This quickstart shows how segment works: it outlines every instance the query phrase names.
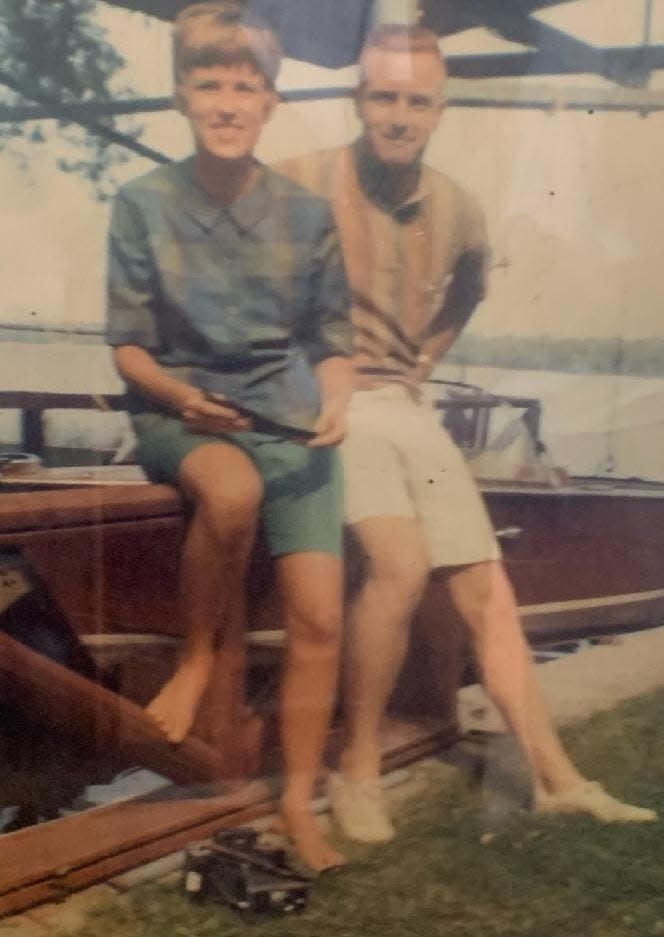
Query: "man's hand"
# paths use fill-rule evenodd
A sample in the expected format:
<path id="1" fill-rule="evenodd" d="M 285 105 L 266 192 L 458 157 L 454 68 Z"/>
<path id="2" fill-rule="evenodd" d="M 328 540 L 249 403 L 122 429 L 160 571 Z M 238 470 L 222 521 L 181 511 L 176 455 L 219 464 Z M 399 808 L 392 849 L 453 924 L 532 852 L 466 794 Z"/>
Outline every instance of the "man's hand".
<path id="1" fill-rule="evenodd" d="M 407 372 L 406 379 L 407 383 L 415 387 L 419 387 L 419 385 L 427 381 L 433 369 L 433 363 L 431 359 L 428 355 L 420 355 L 416 364 Z"/>
<path id="2" fill-rule="evenodd" d="M 307 441 L 307 446 L 314 447 L 335 446 L 341 443 L 345 437 L 347 429 L 345 416 L 346 408 L 345 401 L 337 401 L 336 406 L 332 404 L 323 407 L 320 414 L 313 427 L 316 435 Z"/>
<path id="3" fill-rule="evenodd" d="M 182 420 L 189 431 L 216 435 L 231 432 L 251 430 L 251 420 L 247 417 L 242 415 L 230 404 L 225 402 L 225 398 L 220 394 L 215 394 L 213 399 L 207 396 L 200 390 L 192 388 L 191 392 L 185 399 L 180 408 Z"/>
<path id="4" fill-rule="evenodd" d="M 353 388 L 354 378 L 353 364 L 349 359 L 340 357 L 331 357 L 320 362 L 315 369 L 321 392 L 321 407 L 319 416 L 313 428 L 316 435 L 306 443 L 311 447 L 334 446 L 340 444 L 346 434 L 346 422 L 345 415 Z"/>

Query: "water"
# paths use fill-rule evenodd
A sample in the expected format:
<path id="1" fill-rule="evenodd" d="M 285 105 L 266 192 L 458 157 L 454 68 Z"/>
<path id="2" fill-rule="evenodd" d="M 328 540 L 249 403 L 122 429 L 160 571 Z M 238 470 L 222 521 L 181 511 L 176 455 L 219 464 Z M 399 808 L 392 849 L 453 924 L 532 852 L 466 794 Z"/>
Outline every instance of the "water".
<path id="1" fill-rule="evenodd" d="M 491 392 L 540 398 L 542 405 L 542 435 L 556 463 L 564 466 L 573 474 L 600 474 L 607 472 L 620 476 L 635 476 L 664 481 L 664 378 L 649 378 L 570 374 L 545 371 L 512 370 L 484 367 L 441 366 L 435 376 L 477 384 Z M 14 341 L 0 342 L 0 389 L 18 390 L 102 393 L 119 392 L 123 387 L 114 370 L 109 349 L 101 344 L 90 344 L 89 339 L 74 336 L 66 341 L 30 342 Z M 54 411 L 46 416 L 47 441 L 50 445 L 107 449 L 120 445 L 128 430 L 125 415 L 90 412 Z M 0 445 L 15 445 L 21 436 L 17 413 L 0 411 Z"/>

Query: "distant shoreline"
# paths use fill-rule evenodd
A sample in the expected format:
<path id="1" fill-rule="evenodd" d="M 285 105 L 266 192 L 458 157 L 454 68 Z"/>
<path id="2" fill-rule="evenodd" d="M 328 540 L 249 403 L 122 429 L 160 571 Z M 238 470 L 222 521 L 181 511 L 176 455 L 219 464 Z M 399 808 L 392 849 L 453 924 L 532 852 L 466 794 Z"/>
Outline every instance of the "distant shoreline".
<path id="1" fill-rule="evenodd" d="M 526 337 L 516 336 L 484 337 L 470 333 L 462 336 L 445 358 L 445 364 L 465 366 L 483 366 L 519 370 L 551 371 L 576 374 L 616 375 L 640 377 L 664 377 L 664 339 L 652 336 L 644 339 L 596 338 L 555 338 L 547 336 Z"/>

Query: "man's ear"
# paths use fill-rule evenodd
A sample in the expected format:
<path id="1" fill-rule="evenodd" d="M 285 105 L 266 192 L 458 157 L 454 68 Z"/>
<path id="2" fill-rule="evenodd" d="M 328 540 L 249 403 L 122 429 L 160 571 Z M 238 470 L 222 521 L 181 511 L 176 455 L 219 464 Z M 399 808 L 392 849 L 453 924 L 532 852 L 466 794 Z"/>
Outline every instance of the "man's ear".
<path id="1" fill-rule="evenodd" d="M 279 93 L 272 88 L 268 93 L 266 97 L 264 116 L 266 122 L 272 115 L 277 106 L 280 102 L 281 99 Z"/>
<path id="2" fill-rule="evenodd" d="M 355 113 L 358 118 L 361 119 L 361 109 L 362 85 L 358 85 L 352 92 L 352 99 Z"/>

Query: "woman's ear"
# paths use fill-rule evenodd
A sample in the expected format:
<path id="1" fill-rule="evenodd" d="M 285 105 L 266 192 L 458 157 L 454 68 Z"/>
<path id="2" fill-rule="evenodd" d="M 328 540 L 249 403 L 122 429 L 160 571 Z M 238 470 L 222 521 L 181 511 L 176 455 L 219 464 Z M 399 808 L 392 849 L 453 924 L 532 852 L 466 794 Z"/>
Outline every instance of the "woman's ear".
<path id="1" fill-rule="evenodd" d="M 178 84 L 176 86 L 173 93 L 173 100 L 175 108 L 180 114 L 185 115 L 186 113 L 186 99 L 181 90 Z"/>

